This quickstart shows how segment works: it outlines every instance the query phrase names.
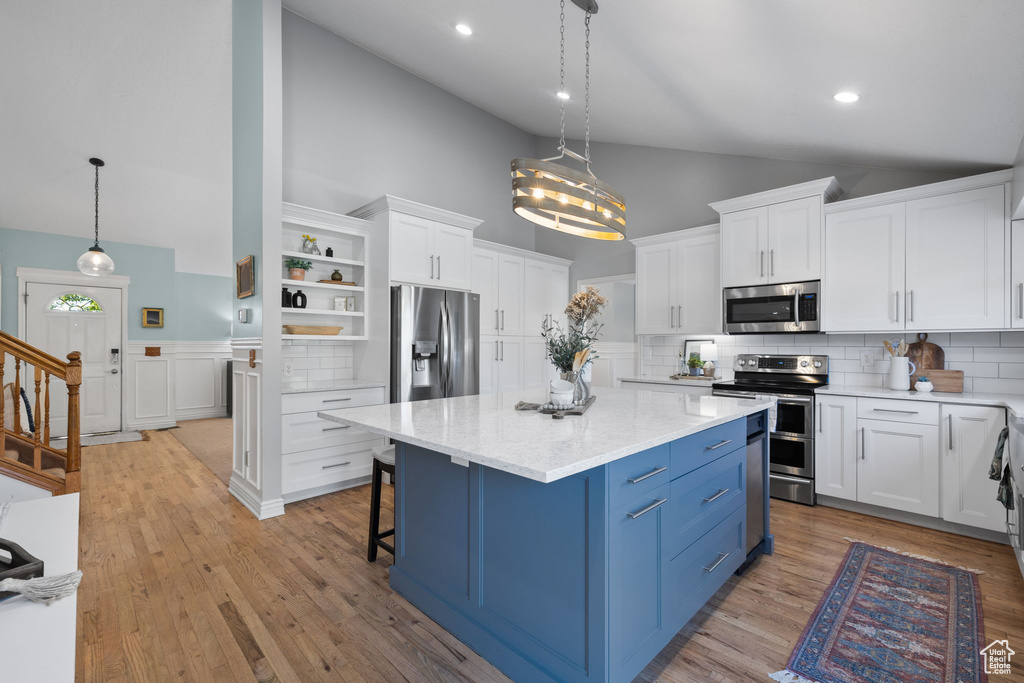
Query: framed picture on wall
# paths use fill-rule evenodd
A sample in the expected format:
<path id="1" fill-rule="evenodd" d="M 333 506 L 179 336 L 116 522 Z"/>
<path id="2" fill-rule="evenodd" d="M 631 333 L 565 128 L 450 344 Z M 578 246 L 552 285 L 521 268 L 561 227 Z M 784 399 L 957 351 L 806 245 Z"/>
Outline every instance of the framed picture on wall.
<path id="1" fill-rule="evenodd" d="M 237 298 L 240 299 L 253 296 L 255 292 L 254 269 L 254 257 L 249 255 L 236 262 L 236 280 Z"/>
<path id="2" fill-rule="evenodd" d="M 164 327 L 164 308 L 142 308 L 142 327 L 153 327 L 160 328 Z"/>
<path id="3" fill-rule="evenodd" d="M 696 354 L 699 358 L 702 344 L 710 344 L 714 341 L 710 339 L 687 339 L 684 343 L 684 362 L 690 358 L 692 354 Z"/>

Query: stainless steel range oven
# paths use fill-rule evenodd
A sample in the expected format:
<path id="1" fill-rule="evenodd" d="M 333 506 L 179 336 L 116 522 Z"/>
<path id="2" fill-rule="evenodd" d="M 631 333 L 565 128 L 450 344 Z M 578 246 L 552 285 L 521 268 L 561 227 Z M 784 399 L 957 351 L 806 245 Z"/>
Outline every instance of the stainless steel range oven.
<path id="1" fill-rule="evenodd" d="M 761 394 L 777 396 L 777 414 L 775 431 L 770 434 L 770 496 L 810 505 L 815 505 L 814 484 L 814 435 L 815 425 L 814 388 L 828 384 L 828 356 L 802 356 L 743 354 L 736 357 L 734 368 L 737 376 L 734 381 L 713 383 L 713 395 L 751 398 Z"/>
<path id="2" fill-rule="evenodd" d="M 820 308 L 820 281 L 803 282 L 746 287 L 727 288 L 723 290 L 723 315 L 724 331 L 729 334 L 803 333 L 819 332 L 820 328 L 821 313 Z"/>

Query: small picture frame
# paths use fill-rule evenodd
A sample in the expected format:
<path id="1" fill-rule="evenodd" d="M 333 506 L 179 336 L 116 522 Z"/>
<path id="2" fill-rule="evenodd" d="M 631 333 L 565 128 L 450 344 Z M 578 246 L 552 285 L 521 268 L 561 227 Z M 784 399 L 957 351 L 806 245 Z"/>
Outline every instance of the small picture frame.
<path id="1" fill-rule="evenodd" d="M 353 297 L 347 296 L 334 296 L 334 310 L 339 311 L 347 311 L 354 310 L 354 305 L 352 301 Z"/>
<path id="2" fill-rule="evenodd" d="M 702 344 L 709 344 L 714 342 L 710 339 L 687 339 L 684 343 L 684 355 L 683 362 L 688 361 L 692 354 L 696 354 L 699 358 Z"/>
<path id="3" fill-rule="evenodd" d="M 164 308 L 142 308 L 142 327 L 147 327 L 160 328 L 164 327 Z"/>
<path id="4" fill-rule="evenodd" d="M 255 295 L 254 255 L 248 255 L 236 262 L 236 287 L 238 300 Z"/>

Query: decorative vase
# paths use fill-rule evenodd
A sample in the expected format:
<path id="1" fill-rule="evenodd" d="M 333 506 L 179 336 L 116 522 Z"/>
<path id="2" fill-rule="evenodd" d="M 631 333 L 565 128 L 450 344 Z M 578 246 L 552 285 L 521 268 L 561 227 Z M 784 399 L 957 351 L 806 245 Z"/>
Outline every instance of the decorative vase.
<path id="1" fill-rule="evenodd" d="M 583 405 L 590 396 L 590 389 L 584 381 L 582 372 L 562 372 L 560 376 L 562 380 L 572 383 L 574 386 L 573 401 L 574 405 Z"/>
<path id="2" fill-rule="evenodd" d="M 700 367 L 696 367 L 694 368 L 690 368 L 690 370 L 689 374 L 692 376 L 700 376 L 701 374 L 701 369 Z"/>
<path id="3" fill-rule="evenodd" d="M 716 368 L 712 361 L 707 361 L 703 367 L 703 375 L 706 377 L 714 377 L 714 375 Z"/>
<path id="4" fill-rule="evenodd" d="M 293 280 L 297 280 L 304 281 L 306 272 L 306 270 L 302 268 L 289 268 L 289 278 Z"/>
<path id="5" fill-rule="evenodd" d="M 894 356 L 890 358 L 890 364 L 887 383 L 888 389 L 906 391 L 910 389 L 910 376 L 916 372 L 916 365 L 906 357 L 902 356 Z"/>
<path id="6" fill-rule="evenodd" d="M 344 277 L 343 276 L 338 269 L 335 269 L 333 273 L 331 274 L 330 279 L 333 281 L 343 281 Z"/>
<path id="7" fill-rule="evenodd" d="M 304 309 L 307 304 L 307 298 L 305 294 L 299 289 L 292 297 L 292 307 L 297 308 Z"/>
<path id="8" fill-rule="evenodd" d="M 288 288 L 283 288 L 282 295 L 282 307 L 288 308 L 292 306 L 292 294 Z"/>
<path id="9" fill-rule="evenodd" d="M 325 256 L 331 258 L 334 256 L 333 248 L 331 247 L 327 247 L 325 252 Z"/>
<path id="10" fill-rule="evenodd" d="M 315 255 L 320 255 L 321 253 L 314 240 L 306 239 L 304 236 L 301 250 L 304 253 Z"/>

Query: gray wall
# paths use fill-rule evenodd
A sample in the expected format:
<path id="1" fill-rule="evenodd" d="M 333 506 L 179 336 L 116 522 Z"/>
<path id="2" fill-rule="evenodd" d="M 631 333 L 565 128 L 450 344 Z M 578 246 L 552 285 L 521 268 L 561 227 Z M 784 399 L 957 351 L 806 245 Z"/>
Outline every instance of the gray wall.
<path id="1" fill-rule="evenodd" d="M 635 238 L 716 223 L 719 217 L 708 203 L 835 175 L 844 191 L 843 198 L 851 198 L 951 179 L 954 175 L 898 170 L 809 163 L 591 142 L 592 169 L 599 178 L 608 183 L 625 196 L 627 208 L 627 238 Z M 574 280 L 628 273 L 635 271 L 634 248 L 628 241 L 609 243 L 575 238 L 548 230 L 539 230 L 535 250 L 575 260 L 570 277 Z M 543 137 L 539 153 L 555 149 L 558 141 Z M 583 150 L 583 143 L 570 142 L 572 149 Z"/>
<path id="2" fill-rule="evenodd" d="M 283 15 L 284 118 L 284 200 L 344 214 L 386 193 L 484 220 L 475 233 L 478 238 L 533 250 L 535 227 L 513 214 L 511 207 L 510 162 L 514 157 L 533 156 L 537 138 L 288 11 Z"/>

